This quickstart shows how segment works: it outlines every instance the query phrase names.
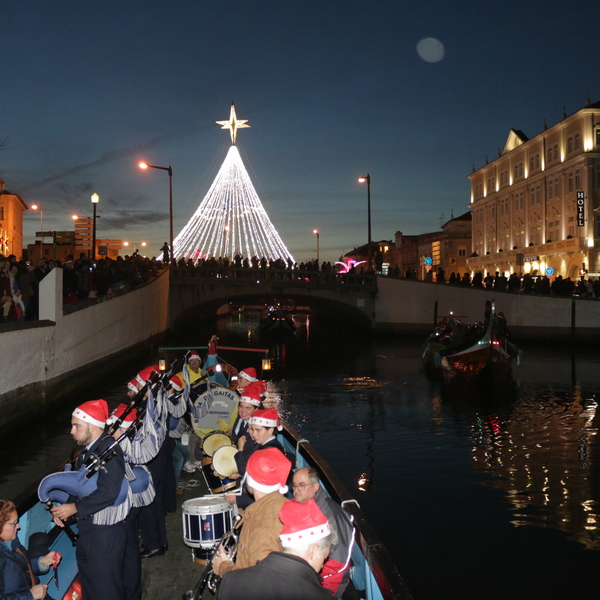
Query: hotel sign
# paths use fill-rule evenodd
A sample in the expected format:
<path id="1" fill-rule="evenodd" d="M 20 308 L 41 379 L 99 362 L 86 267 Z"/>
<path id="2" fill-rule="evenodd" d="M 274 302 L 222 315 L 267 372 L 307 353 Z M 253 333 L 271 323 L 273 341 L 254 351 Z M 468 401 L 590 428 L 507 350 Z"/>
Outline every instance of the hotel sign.
<path id="1" fill-rule="evenodd" d="M 584 210 L 584 191 L 577 191 L 577 221 L 578 227 L 582 227 L 585 225 Z"/>

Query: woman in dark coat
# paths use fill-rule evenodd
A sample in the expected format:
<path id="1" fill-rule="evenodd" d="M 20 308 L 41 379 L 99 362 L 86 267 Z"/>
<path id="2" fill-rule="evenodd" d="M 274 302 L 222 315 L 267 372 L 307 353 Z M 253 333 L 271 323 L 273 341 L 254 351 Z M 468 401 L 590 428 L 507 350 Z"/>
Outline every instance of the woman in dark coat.
<path id="1" fill-rule="evenodd" d="M 46 595 L 47 585 L 40 584 L 37 575 L 47 572 L 49 567 L 53 564 L 55 557 L 59 559 L 60 553 L 52 552 L 30 562 L 27 552 L 17 538 L 17 533 L 20 528 L 18 520 L 18 514 L 15 506 L 12 502 L 0 499 L 0 600 L 32 600 L 42 600 Z"/>

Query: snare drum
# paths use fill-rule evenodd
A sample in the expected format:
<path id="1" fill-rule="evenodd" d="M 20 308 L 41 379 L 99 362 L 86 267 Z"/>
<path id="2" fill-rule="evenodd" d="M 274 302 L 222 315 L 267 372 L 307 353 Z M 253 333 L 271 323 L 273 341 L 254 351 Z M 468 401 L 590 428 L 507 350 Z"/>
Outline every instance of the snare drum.
<path id="1" fill-rule="evenodd" d="M 227 478 L 221 478 L 214 473 L 213 466 L 213 460 L 210 456 L 201 461 L 201 467 L 204 478 L 208 488 L 210 489 L 213 494 L 220 494 L 237 487 L 237 481 Z"/>
<path id="2" fill-rule="evenodd" d="M 212 554 L 212 549 L 232 527 L 232 505 L 223 499 L 212 496 L 206 496 L 185 501 L 182 506 L 183 530 L 184 543 L 188 546 L 194 548 L 195 561 L 201 564 L 205 564 Z"/>
<path id="3" fill-rule="evenodd" d="M 205 455 L 212 457 L 218 448 L 232 444 L 230 438 L 222 432 L 218 431 L 213 431 L 204 438 L 202 442 L 202 449 Z"/>
<path id="4" fill-rule="evenodd" d="M 233 474 L 238 472 L 238 468 L 234 457 L 238 451 L 235 446 L 224 446 L 217 449 L 212 458 L 212 469 L 217 476 L 223 478 L 228 478 Z"/>

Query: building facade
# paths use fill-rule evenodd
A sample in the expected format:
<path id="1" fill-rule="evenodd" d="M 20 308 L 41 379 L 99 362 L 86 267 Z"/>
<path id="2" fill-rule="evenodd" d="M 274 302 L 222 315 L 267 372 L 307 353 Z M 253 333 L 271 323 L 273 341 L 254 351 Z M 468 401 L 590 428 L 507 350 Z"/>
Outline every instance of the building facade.
<path id="1" fill-rule="evenodd" d="M 23 245 L 23 212 L 28 208 L 19 195 L 11 193 L 5 189 L 4 181 L 0 178 L 0 254 L 7 256 L 13 254 L 19 259 L 21 258 Z"/>
<path id="2" fill-rule="evenodd" d="M 416 235 L 403 235 L 401 231 L 396 232 L 394 245 L 384 257 L 392 269 L 397 266 L 401 276 L 406 277 L 409 270 L 416 274 L 416 278 L 424 280 L 428 278 L 427 273 L 431 271 L 431 276 L 435 281 L 435 275 L 441 266 L 447 279 L 453 271 L 456 275 L 462 274 L 466 269 L 466 262 L 471 253 L 471 213 L 468 212 L 460 216 L 452 218 L 442 226 L 442 231 L 433 232 Z"/>
<path id="3" fill-rule="evenodd" d="M 600 243 L 599 210 L 600 204 L 600 103 L 589 104 L 568 118 L 565 113 L 562 120 L 530 140 L 519 130 L 511 130 L 502 153 L 493 161 L 471 174 L 472 251 L 466 262 L 471 271 L 511 273 L 569 277 L 574 280 L 585 270 L 596 273 L 600 271 L 597 248 Z"/>

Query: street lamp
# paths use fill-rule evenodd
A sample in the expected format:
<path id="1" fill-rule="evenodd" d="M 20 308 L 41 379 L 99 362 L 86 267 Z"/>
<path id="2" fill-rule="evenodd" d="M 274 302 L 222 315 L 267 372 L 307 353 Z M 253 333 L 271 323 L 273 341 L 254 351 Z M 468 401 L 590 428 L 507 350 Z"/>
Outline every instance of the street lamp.
<path id="1" fill-rule="evenodd" d="M 32 210 L 39 210 L 40 214 L 40 258 L 43 258 L 43 242 L 44 238 L 43 233 L 43 209 L 39 206 L 35 204 L 31 205 Z"/>
<path id="2" fill-rule="evenodd" d="M 100 199 L 99 195 L 95 192 L 91 197 L 91 201 L 93 205 L 93 228 L 92 245 L 91 258 L 92 262 L 96 260 L 96 213 L 97 205 Z"/>
<path id="3" fill-rule="evenodd" d="M 127 247 L 131 245 L 135 246 L 134 247 L 134 252 L 137 248 L 138 247 L 144 247 L 144 249 L 147 245 L 147 243 L 145 242 L 135 242 L 123 241 L 123 246 Z"/>
<path id="4" fill-rule="evenodd" d="M 319 258 L 320 251 L 319 240 L 319 233 L 317 229 L 314 229 L 313 232 L 316 236 L 316 246 L 317 264 L 317 268 L 319 268 L 320 261 Z"/>
<path id="5" fill-rule="evenodd" d="M 173 215 L 172 192 L 172 170 L 171 166 L 167 167 L 163 167 L 159 166 L 151 165 L 145 162 L 140 162 L 138 166 L 142 169 L 153 168 L 163 170 L 168 172 L 169 180 L 169 225 L 170 223 L 169 236 L 170 261 L 172 264 L 174 260 L 173 249 Z"/>
<path id="6" fill-rule="evenodd" d="M 367 272 L 369 272 L 371 268 L 371 212 L 370 189 L 370 184 L 371 182 L 369 173 L 365 176 L 359 177 L 358 181 L 361 183 L 367 182 L 368 198 L 368 233 L 367 264 Z"/>

